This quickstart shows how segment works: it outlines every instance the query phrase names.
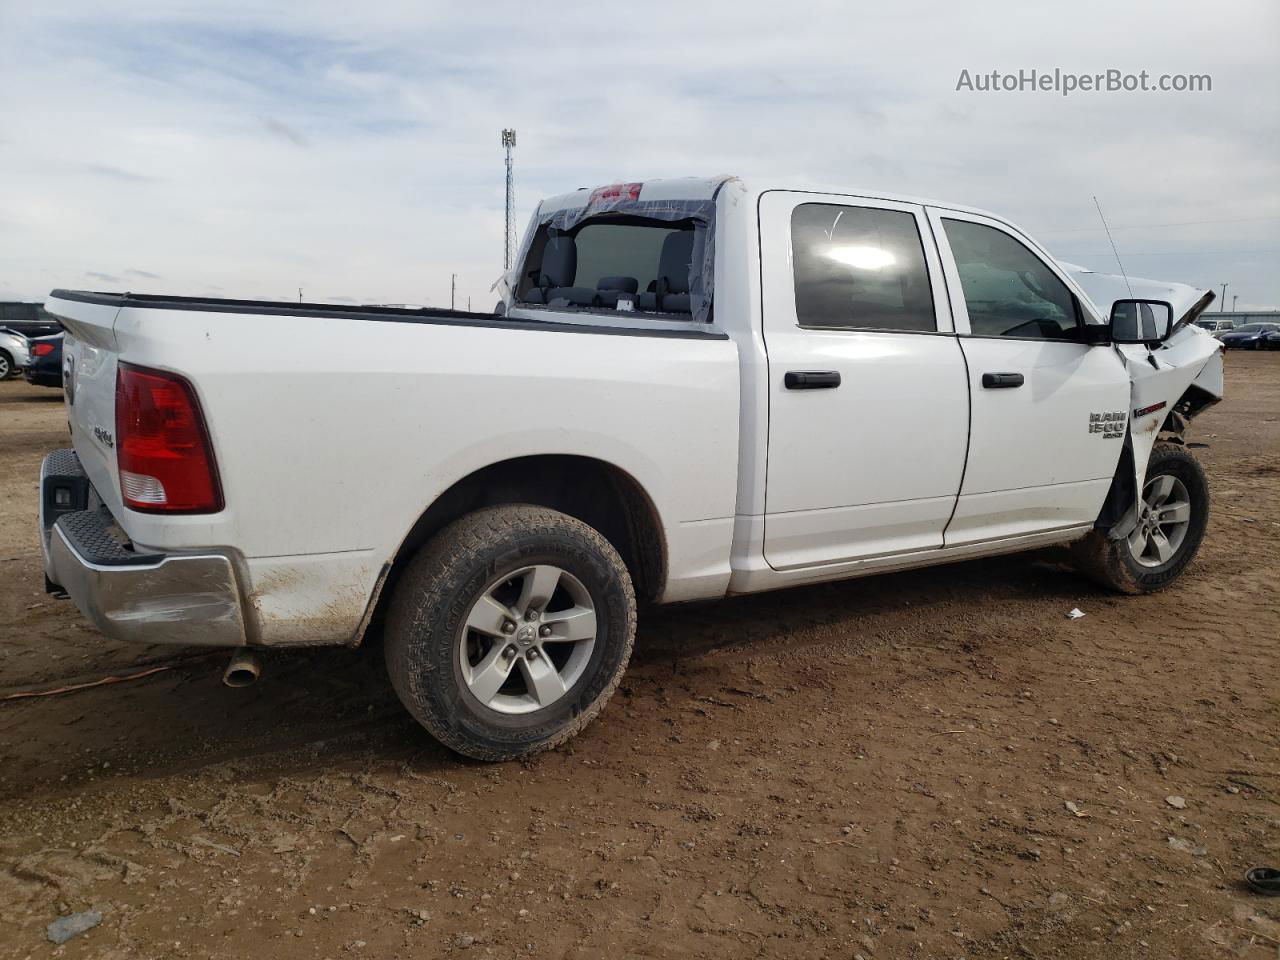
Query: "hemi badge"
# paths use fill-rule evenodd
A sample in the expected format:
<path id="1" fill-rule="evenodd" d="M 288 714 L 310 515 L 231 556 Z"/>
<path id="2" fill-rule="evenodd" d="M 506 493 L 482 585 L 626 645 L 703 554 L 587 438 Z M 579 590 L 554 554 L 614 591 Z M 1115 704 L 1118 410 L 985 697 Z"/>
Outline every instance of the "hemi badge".
<path id="1" fill-rule="evenodd" d="M 1135 418 L 1144 416 L 1158 411 L 1162 409 L 1166 406 L 1166 402 L 1163 401 L 1147 407 L 1135 410 L 1134 413 Z"/>

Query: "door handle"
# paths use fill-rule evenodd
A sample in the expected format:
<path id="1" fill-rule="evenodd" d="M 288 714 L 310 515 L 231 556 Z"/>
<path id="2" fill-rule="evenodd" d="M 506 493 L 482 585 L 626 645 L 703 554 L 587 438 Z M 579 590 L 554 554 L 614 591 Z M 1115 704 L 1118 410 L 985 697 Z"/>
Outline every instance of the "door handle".
<path id="1" fill-rule="evenodd" d="M 836 371 L 790 371 L 785 374 L 784 381 L 785 388 L 790 390 L 829 389 L 838 387 L 841 382 L 841 374 Z"/>
<path id="2" fill-rule="evenodd" d="M 990 389 L 1014 388 L 1024 385 L 1024 375 L 1020 373 L 983 373 L 982 378 L 982 387 Z"/>

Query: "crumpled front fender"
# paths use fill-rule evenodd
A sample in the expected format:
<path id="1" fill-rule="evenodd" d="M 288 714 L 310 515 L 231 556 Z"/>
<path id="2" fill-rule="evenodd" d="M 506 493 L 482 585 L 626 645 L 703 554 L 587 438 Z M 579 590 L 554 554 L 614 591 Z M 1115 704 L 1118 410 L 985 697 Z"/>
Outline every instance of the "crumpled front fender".
<path id="1" fill-rule="evenodd" d="M 1153 350 L 1141 345 L 1118 345 L 1114 348 L 1124 357 L 1130 380 L 1129 442 L 1133 454 L 1134 490 L 1140 493 L 1144 486 L 1146 471 L 1154 445 L 1163 434 L 1180 435 L 1187 422 L 1201 411 L 1221 399 L 1224 391 L 1223 352 L 1221 343 L 1197 326 L 1185 325 L 1175 331 L 1165 343 Z M 1136 516 L 1136 499 L 1122 520 L 1112 527 L 1111 535 L 1118 538 L 1128 533 Z"/>

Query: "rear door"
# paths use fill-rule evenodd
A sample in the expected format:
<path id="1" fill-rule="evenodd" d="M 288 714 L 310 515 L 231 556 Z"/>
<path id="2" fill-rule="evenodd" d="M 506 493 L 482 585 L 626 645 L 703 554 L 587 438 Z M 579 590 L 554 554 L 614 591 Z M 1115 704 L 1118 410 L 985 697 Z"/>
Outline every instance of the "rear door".
<path id="1" fill-rule="evenodd" d="M 774 569 L 789 569 L 939 548 L 959 490 L 966 449 L 969 412 L 964 360 L 954 333 L 940 265 L 923 206 L 825 194 L 768 191 L 760 199 L 762 306 L 769 375 L 769 423 L 766 477 L 765 558 Z"/>
<path id="2" fill-rule="evenodd" d="M 1123 358 L 1110 346 L 1088 346 L 1083 329 L 1089 308 L 1063 272 L 1031 240 L 1003 222 L 970 213 L 930 208 L 929 216 L 938 240 L 960 343 L 967 361 L 973 413 L 968 458 L 956 511 L 945 535 L 949 546 L 1091 524 L 1096 519 L 1116 469 L 1127 427 L 1130 386 Z"/>

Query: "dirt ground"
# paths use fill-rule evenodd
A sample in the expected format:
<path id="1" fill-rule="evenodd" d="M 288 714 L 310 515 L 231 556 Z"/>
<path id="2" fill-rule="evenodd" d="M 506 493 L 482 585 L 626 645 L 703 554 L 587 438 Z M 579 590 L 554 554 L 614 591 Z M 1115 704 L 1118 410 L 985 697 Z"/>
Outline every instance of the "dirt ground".
<path id="1" fill-rule="evenodd" d="M 1247 866 L 1280 863 L 1280 483 L 1280 354 L 1232 354 L 1228 362 L 1228 398 L 1194 424 L 1216 499 L 1201 557 L 1170 592 L 1136 599 L 1111 596 L 1088 584 L 1053 551 L 661 611 L 643 616 L 634 664 L 604 715 L 569 747 L 524 762 L 492 767 L 458 760 L 408 721 L 383 676 L 379 649 L 275 655 L 256 687 L 229 691 L 219 683 L 222 662 L 170 648 L 121 647 L 104 641 L 68 604 L 44 595 L 35 520 L 38 461 L 67 438 L 59 396 L 18 382 L 0 384 L 0 697 L 163 666 L 149 677 L 58 696 L 0 700 L 0 957 L 521 957 L 1156 958 L 1280 956 L 1280 900 L 1252 896 L 1239 880 Z M 46 941 L 46 926 L 64 913 L 98 909 L 102 924 L 58 948 Z"/>

